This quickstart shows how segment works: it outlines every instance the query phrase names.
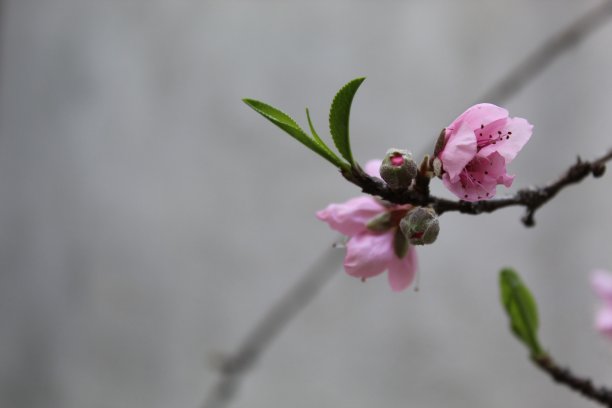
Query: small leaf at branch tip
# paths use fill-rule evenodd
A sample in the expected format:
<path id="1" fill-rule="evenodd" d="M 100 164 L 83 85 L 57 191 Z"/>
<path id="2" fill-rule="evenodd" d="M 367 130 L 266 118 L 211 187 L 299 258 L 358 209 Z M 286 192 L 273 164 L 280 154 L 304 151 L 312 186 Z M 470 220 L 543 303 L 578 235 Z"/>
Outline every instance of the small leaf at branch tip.
<path id="1" fill-rule="evenodd" d="M 351 166 L 343 160 L 338 157 L 325 143 L 319 136 L 315 129 L 310 116 L 309 109 L 305 107 L 308 124 L 313 138 L 316 144 L 320 146 L 336 163 L 337 167 L 342 170 L 343 169 L 347 169 Z"/>
<path id="2" fill-rule="evenodd" d="M 510 327 L 515 336 L 528 347 L 531 353 L 532 357 L 538 357 L 544 354 L 538 340 L 537 333 L 539 324 L 539 320 L 536 302 L 528 288 L 525 286 L 520 277 L 513 269 L 505 268 L 500 271 L 499 279 L 500 289 L 500 299 L 510 321 Z"/>
<path id="3" fill-rule="evenodd" d="M 254 110 L 277 126 L 304 145 L 334 165 L 339 168 L 345 168 L 347 165 L 334 154 L 305 133 L 300 127 L 295 120 L 285 113 L 274 107 L 263 102 L 252 99 L 246 98 L 242 100 Z"/>

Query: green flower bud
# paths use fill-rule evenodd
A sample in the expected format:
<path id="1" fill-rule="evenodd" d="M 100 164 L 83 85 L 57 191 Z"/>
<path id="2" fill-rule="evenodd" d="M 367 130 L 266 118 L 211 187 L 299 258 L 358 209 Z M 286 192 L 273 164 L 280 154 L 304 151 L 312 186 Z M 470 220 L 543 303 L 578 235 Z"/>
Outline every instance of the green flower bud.
<path id="1" fill-rule="evenodd" d="M 399 189 L 408 188 L 417 174 L 417 165 L 412 158 L 408 151 L 393 148 L 388 150 L 380 168 L 380 174 L 382 179 L 393 189 Z"/>
<path id="2" fill-rule="evenodd" d="M 408 212 L 408 213 L 400 222 L 400 227 L 402 232 L 408 239 L 411 244 L 417 245 L 432 244 L 436 239 L 439 232 L 439 223 L 437 215 L 433 209 L 424 207 L 417 207 Z"/>

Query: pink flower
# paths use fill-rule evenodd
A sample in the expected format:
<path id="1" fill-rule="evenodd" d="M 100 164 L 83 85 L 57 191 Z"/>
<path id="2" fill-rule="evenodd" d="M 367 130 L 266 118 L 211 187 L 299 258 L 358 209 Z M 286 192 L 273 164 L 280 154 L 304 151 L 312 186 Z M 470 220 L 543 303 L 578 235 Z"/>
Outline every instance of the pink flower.
<path id="1" fill-rule="evenodd" d="M 598 312 L 595 319 L 595 328 L 601 333 L 611 338 L 612 338 L 612 274 L 605 270 L 595 270 L 592 275 L 591 282 L 594 290 L 603 303 Z"/>
<path id="2" fill-rule="evenodd" d="M 344 264 L 345 271 L 350 275 L 364 280 L 382 273 L 387 269 L 389 283 L 393 291 L 401 291 L 408 287 L 414 278 L 417 267 L 416 251 L 413 246 L 408 244 L 398 226 L 400 221 L 412 206 L 408 205 L 387 205 L 370 196 L 361 196 L 349 200 L 341 204 L 331 204 L 316 214 L 319 219 L 328 223 L 331 228 L 349 237 Z M 365 170 L 370 176 L 379 177 L 379 169 L 381 161 L 372 160 L 366 164 Z"/>
<path id="3" fill-rule="evenodd" d="M 501 184 L 510 187 L 515 177 L 507 174 L 506 165 L 510 163 L 531 137 L 533 126 L 522 118 L 509 118 L 507 110 L 492 104 L 483 103 L 472 106 L 451 123 L 445 130 L 444 147 L 435 153 L 442 163 L 442 177 L 444 185 L 459 198 L 466 201 L 477 201 L 492 198 L 496 192 L 496 185 Z"/>

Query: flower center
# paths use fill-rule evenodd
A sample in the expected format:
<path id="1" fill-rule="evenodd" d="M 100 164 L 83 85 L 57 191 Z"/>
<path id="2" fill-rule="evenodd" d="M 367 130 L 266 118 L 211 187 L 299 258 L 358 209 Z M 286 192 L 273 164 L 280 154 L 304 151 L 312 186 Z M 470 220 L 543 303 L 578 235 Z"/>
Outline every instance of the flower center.
<path id="1" fill-rule="evenodd" d="M 481 125 L 480 129 L 476 130 L 477 136 L 477 151 L 487 146 L 492 144 L 494 145 L 503 141 L 510 139 L 512 135 L 512 131 L 504 131 L 503 129 L 495 131 L 488 129 L 483 125 Z"/>

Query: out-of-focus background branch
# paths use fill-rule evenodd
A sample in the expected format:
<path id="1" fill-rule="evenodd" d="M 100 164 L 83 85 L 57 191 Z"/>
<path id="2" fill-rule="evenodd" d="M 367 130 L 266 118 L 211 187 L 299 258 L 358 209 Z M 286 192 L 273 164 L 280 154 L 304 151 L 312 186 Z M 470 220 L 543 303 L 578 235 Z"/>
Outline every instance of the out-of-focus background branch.
<path id="1" fill-rule="evenodd" d="M 205 408 L 216 408 L 225 406 L 235 394 L 241 378 L 249 370 L 271 343 L 294 317 L 316 296 L 329 280 L 339 267 L 342 254 L 331 243 L 328 248 L 304 274 L 302 278 L 275 303 L 266 313 L 244 340 L 236 353 L 221 357 L 219 367 L 223 376 L 207 397 L 204 404 Z"/>
<path id="2" fill-rule="evenodd" d="M 523 61 L 480 97 L 476 102 L 485 101 L 498 104 L 502 104 L 523 88 L 523 86 L 541 72 L 560 55 L 576 46 L 595 30 L 608 21 L 612 12 L 612 1 L 604 1 L 599 5 L 594 7 L 570 25 L 552 37 L 535 50 Z"/>
<path id="3" fill-rule="evenodd" d="M 356 99 L 351 126 L 355 154 L 361 162 L 384 153 L 390 145 L 421 152 L 444 126 L 505 73 L 563 27 L 602 2 L 598 1 L 486 2 L 477 1 L 403 2 L 145 1 L 16 0 L 2 2 L 0 84 L 0 407 L 139 407 L 196 406 L 219 378 L 207 364 L 206 353 L 232 351 L 263 311 L 301 276 L 331 234 L 312 214 L 331 201 L 340 201 L 357 194 L 331 167 L 269 126 L 239 101 L 246 96 L 264 99 L 298 117 L 307 104 L 321 134 L 334 90 L 358 74 L 369 77 Z M 336 279 L 277 341 L 264 370 L 254 370 L 234 401 L 235 406 L 348 406 L 355 408 L 382 405 L 514 407 L 518 404 L 587 407 L 588 403 L 562 392 L 512 352 L 523 353 L 508 335 L 497 302 L 495 270 L 508 263 L 524 271 L 545 305 L 542 327 L 557 355 L 578 372 L 612 383 L 609 345 L 591 332 L 592 300 L 585 275 L 591 267 L 612 265 L 612 254 L 603 250 L 612 221 L 612 197 L 603 180 L 570 189 L 538 215 L 538 227 L 530 231 L 518 225 L 519 210 L 479 217 L 445 214 L 438 243 L 420 251 L 421 292 L 390 293 L 383 278 L 364 283 L 348 278 Z M 608 52 L 612 28 L 606 24 L 552 65 L 507 105 L 513 115 L 526 117 L 537 126 L 533 139 L 512 166 L 516 188 L 549 181 L 578 154 L 593 158 L 609 147 L 608 114 L 612 106 L 612 56 Z M 491 365 L 507 368 L 491 377 Z"/>

